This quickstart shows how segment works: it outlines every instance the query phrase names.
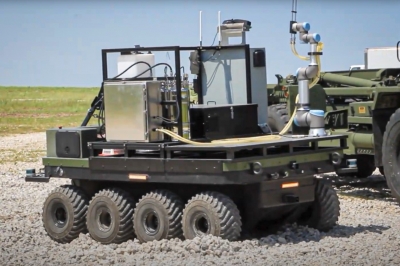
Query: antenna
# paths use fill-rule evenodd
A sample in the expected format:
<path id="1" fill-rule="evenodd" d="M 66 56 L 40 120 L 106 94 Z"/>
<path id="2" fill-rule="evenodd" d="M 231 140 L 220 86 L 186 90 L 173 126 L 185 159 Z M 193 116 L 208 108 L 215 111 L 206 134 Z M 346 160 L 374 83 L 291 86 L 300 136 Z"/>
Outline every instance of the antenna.
<path id="1" fill-rule="evenodd" d="M 291 14 L 292 12 L 292 17 L 290 22 L 290 26 L 291 42 L 295 43 L 295 39 L 296 31 L 295 32 L 292 28 L 294 23 L 296 23 L 297 18 L 297 0 L 292 0 L 292 9 Z"/>
<path id="2" fill-rule="evenodd" d="M 292 0 L 292 21 L 296 21 L 297 9 L 297 0 Z"/>
<path id="3" fill-rule="evenodd" d="M 219 36 L 219 46 L 221 46 L 221 11 L 218 11 L 218 20 Z"/>
<path id="4" fill-rule="evenodd" d="M 202 47 L 202 11 L 198 12 L 200 13 L 199 16 L 199 35 L 200 43 L 200 47 Z"/>

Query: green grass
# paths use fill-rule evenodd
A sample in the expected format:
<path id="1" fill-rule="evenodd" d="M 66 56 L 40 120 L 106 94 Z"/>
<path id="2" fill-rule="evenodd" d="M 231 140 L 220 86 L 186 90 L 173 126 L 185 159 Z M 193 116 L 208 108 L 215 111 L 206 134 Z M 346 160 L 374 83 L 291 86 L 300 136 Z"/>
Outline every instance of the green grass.
<path id="1" fill-rule="evenodd" d="M 84 118 L 93 99 L 97 94 L 100 88 L 67 88 L 61 87 L 57 88 L 45 87 L 0 87 L 0 135 L 4 135 L 24 133 L 43 132 L 48 128 L 61 126 L 66 127 L 75 126 L 79 126 Z M 97 121 L 92 120 L 91 124 Z"/>
<path id="2" fill-rule="evenodd" d="M 2 153 L 0 156 L 0 164 L 8 163 L 25 162 L 36 162 L 41 159 L 41 157 L 45 156 L 46 152 L 45 150 L 36 150 L 38 149 L 33 150 L 25 149 L 27 150 L 8 149 L 4 149 L 3 148 Z"/>

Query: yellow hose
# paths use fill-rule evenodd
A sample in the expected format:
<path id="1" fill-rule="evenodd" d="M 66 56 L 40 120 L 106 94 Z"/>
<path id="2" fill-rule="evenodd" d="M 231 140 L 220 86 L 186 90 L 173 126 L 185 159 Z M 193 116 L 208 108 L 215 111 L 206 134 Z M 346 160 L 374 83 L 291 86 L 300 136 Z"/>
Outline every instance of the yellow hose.
<path id="1" fill-rule="evenodd" d="M 316 54 L 316 58 L 318 67 L 318 71 L 316 77 L 309 85 L 309 89 L 310 89 L 315 85 L 318 83 L 320 74 L 321 67 L 320 56 Z M 293 122 L 297 110 L 296 106 L 291 117 L 287 124 L 282 130 L 279 134 L 279 135 L 283 135 L 287 133 Z M 292 52 L 298 57 L 303 60 L 309 60 L 309 57 L 301 56 L 296 51 L 294 43 L 292 42 L 291 44 Z M 323 43 L 319 42 L 317 46 L 317 52 L 321 52 L 323 48 Z M 295 100 L 295 104 L 299 103 L 298 102 L 299 97 L 298 93 Z"/>
<path id="2" fill-rule="evenodd" d="M 293 122 L 297 110 L 296 106 L 291 117 L 287 124 L 278 135 L 267 135 L 255 137 L 237 138 L 223 139 L 205 143 L 206 142 L 198 142 L 187 139 L 169 130 L 163 129 L 156 129 L 156 131 L 166 134 L 175 139 L 185 143 L 200 146 L 216 146 L 226 144 L 252 143 L 277 140 L 281 139 L 281 136 L 285 134 L 289 129 Z M 320 56 L 317 54 L 316 58 L 318 66 L 318 70 L 316 78 L 310 83 L 309 88 L 310 89 L 319 81 L 320 71 Z M 309 60 L 309 57 L 300 56 L 297 52 L 295 48 L 294 43 L 291 43 L 292 52 L 298 57 L 303 60 Z M 323 47 L 323 43 L 318 43 L 317 48 L 318 52 L 322 51 Z M 297 94 L 295 102 L 297 105 L 298 101 L 299 95 Z"/>
<path id="3" fill-rule="evenodd" d="M 209 146 L 214 146 L 228 144 L 249 143 L 263 142 L 267 141 L 278 140 L 282 137 L 278 135 L 266 135 L 257 137 L 235 138 L 227 139 L 215 140 L 211 142 L 198 142 L 194 141 L 184 138 L 177 134 L 171 131 L 164 129 L 156 129 L 156 131 L 158 131 L 170 136 L 175 139 L 188 144 L 198 145 Z"/>
<path id="4" fill-rule="evenodd" d="M 311 57 L 303 56 L 299 55 L 295 47 L 295 44 L 292 40 L 291 45 L 291 49 L 294 55 L 297 57 L 302 60 L 308 61 L 310 58 Z"/>

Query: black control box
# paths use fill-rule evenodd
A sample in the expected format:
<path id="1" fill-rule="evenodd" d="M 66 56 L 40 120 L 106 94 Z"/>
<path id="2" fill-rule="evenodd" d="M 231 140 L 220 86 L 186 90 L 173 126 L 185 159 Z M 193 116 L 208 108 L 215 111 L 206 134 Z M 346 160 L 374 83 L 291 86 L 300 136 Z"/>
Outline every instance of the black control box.
<path id="1" fill-rule="evenodd" d="M 88 158 L 90 153 L 88 146 L 87 147 L 88 142 L 96 141 L 98 132 L 97 128 L 93 127 L 80 127 L 76 128 L 72 128 L 58 129 L 55 133 L 55 149 L 57 157 L 66 158 Z"/>
<path id="2" fill-rule="evenodd" d="M 230 105 L 195 105 L 191 106 L 189 111 L 190 119 L 190 129 L 191 139 L 202 140 L 213 140 L 238 137 L 254 136 L 260 134 L 258 125 L 257 104 L 234 104 Z"/>

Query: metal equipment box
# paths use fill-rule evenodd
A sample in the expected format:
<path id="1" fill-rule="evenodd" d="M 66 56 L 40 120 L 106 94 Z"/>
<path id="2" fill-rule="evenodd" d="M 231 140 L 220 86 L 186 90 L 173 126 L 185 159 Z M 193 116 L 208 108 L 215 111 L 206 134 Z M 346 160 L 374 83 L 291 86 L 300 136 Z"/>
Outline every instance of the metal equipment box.
<path id="1" fill-rule="evenodd" d="M 121 82 L 112 82 L 104 83 L 104 94 L 105 112 L 105 117 L 106 137 L 107 141 L 121 141 L 152 142 L 164 139 L 161 133 L 151 130 L 160 126 L 162 121 L 162 107 L 161 102 L 162 100 L 160 88 L 160 82 L 154 81 L 123 81 Z"/>
<path id="2" fill-rule="evenodd" d="M 191 139 L 205 139 L 209 140 L 235 137 L 250 136 L 255 135 L 259 133 L 257 111 L 257 104 L 247 104 L 243 105 L 235 104 L 229 105 L 220 105 L 216 106 L 212 105 L 193 105 L 189 111 L 191 124 L 190 125 Z"/>
<path id="3" fill-rule="evenodd" d="M 90 154 L 88 146 L 87 147 L 88 142 L 95 141 L 97 140 L 98 131 L 97 127 L 78 127 L 74 128 L 60 128 L 49 129 L 46 131 L 47 153 L 47 157 L 74 158 L 88 158 Z"/>
<path id="4" fill-rule="evenodd" d="M 265 48 L 230 47 L 229 49 L 224 49 L 217 51 L 213 50 L 201 52 L 202 61 L 202 73 L 201 78 L 203 103 L 227 104 L 239 104 L 254 103 L 258 104 L 258 124 L 262 125 L 267 122 L 268 114 L 268 93 L 266 89 L 267 80 L 266 73 L 266 61 Z"/>

